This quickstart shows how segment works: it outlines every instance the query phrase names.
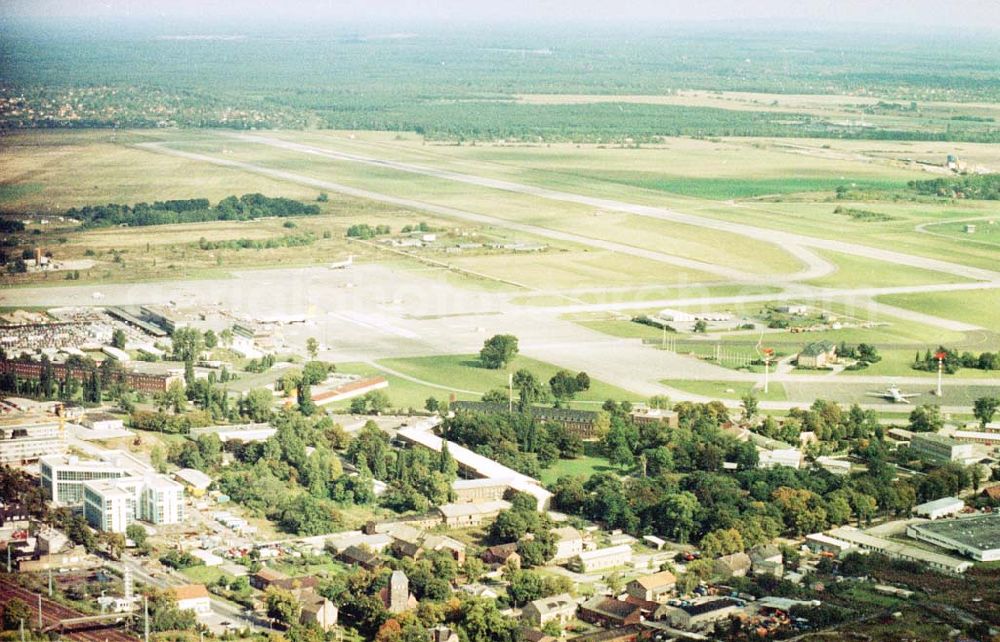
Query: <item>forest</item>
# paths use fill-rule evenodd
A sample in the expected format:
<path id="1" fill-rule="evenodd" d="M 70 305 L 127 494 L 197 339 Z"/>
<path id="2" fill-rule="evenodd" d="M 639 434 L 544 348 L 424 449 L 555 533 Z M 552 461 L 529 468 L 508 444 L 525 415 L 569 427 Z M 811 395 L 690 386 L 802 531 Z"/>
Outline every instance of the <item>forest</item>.
<path id="1" fill-rule="evenodd" d="M 922 101 L 993 102 L 999 98 L 990 42 L 968 37 L 960 50 L 937 38 L 909 36 L 878 37 L 850 32 L 815 34 L 653 29 L 623 32 L 611 25 L 595 33 L 524 26 L 481 31 L 473 28 L 423 31 L 404 38 L 370 38 L 346 28 L 299 27 L 294 31 L 243 25 L 235 38 L 193 40 L 168 38 L 148 27 L 97 25 L 86 34 L 13 21 L 0 30 L 0 128 L 81 127 L 155 128 L 164 127 L 261 129 L 317 127 L 415 132 L 439 140 L 650 141 L 662 136 L 791 136 L 996 142 L 1000 134 L 992 120 L 952 111 L 926 112 Z M 521 104 L 522 94 L 627 96 L 634 95 L 672 96 L 684 90 L 854 95 L 859 104 L 846 106 L 863 124 L 771 109 L 766 101 L 748 109 L 610 102 L 598 104 Z M 863 114 L 887 114 L 892 120 L 864 124 Z M 875 108 L 864 99 L 883 99 Z"/>
<path id="2" fill-rule="evenodd" d="M 67 210 L 64 216 L 80 221 L 83 227 L 94 228 L 116 226 L 146 226 L 224 220 L 249 220 L 266 217 L 310 216 L 320 214 L 320 208 L 314 204 L 308 204 L 282 197 L 267 197 L 258 193 L 227 197 L 212 207 L 207 199 L 157 201 L 151 204 L 139 203 L 131 206 L 126 204 L 114 204 L 87 206 Z"/>

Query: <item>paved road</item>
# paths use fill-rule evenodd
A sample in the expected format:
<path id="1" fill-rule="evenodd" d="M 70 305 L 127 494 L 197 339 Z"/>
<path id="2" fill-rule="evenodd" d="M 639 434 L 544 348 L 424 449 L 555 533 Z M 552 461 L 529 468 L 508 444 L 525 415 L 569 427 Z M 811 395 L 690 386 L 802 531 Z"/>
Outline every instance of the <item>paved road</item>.
<path id="1" fill-rule="evenodd" d="M 232 134 L 241 140 L 314 155 L 390 169 L 552 200 L 580 204 L 600 209 L 614 211 L 737 234 L 761 242 L 775 244 L 795 256 L 807 266 L 806 270 L 786 278 L 786 280 L 803 280 L 814 279 L 832 272 L 837 268 L 831 263 L 811 250 L 820 249 L 848 254 L 886 262 L 942 272 L 976 280 L 1000 280 L 1000 272 L 991 271 L 925 257 L 909 255 L 880 248 L 780 231 L 764 229 L 749 225 L 683 213 L 670 209 L 560 191 L 520 183 L 461 173 L 408 163 L 380 159 L 287 141 L 267 136 L 252 134 Z"/>
<path id="2" fill-rule="evenodd" d="M 129 558 L 124 558 L 121 563 L 113 566 L 118 566 L 120 571 L 127 566 L 132 572 L 134 577 L 146 584 L 162 589 L 166 589 L 171 587 L 191 583 L 186 578 L 176 577 L 172 574 L 155 577 L 148 573 L 144 567 L 136 560 Z M 243 609 L 212 595 L 210 599 L 212 611 L 219 618 L 230 621 L 240 629 L 263 627 L 267 625 L 247 616 Z"/>

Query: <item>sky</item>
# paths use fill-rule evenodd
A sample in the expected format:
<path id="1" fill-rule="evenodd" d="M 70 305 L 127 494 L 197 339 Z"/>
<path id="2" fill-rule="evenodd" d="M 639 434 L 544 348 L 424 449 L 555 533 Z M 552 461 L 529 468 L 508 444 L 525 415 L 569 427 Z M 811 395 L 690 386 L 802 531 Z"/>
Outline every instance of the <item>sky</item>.
<path id="1" fill-rule="evenodd" d="M 574 22 L 687 24 L 719 21 L 815 27 L 855 24 L 885 25 L 900 28 L 977 29 L 1000 30 L 1000 0 L 627 0 L 616 2 L 605 0 L 1 0 L 0 16 L 22 18 L 158 19 L 192 21 L 225 19 L 259 21 L 303 20 L 336 23 L 369 22 L 403 22 L 506 23 L 570 21 Z"/>

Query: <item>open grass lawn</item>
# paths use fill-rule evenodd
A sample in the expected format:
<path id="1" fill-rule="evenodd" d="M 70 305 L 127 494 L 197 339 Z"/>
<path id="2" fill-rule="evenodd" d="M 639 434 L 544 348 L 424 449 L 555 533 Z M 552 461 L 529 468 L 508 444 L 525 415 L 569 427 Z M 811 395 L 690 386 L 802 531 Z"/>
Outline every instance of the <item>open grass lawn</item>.
<path id="1" fill-rule="evenodd" d="M 760 386 L 753 382 L 729 381 L 675 380 L 661 380 L 664 385 L 686 392 L 705 396 L 714 399 L 737 400 L 749 393 L 761 400 L 778 401 L 784 401 L 788 399 L 782 384 L 771 382 L 767 394 L 763 393 L 761 376 Z"/>
<path id="2" fill-rule="evenodd" d="M 480 395 L 492 389 L 507 389 L 508 374 L 523 368 L 532 371 L 539 380 L 546 383 L 560 369 L 556 366 L 523 356 L 518 356 L 503 370 L 489 370 L 481 366 L 477 355 L 444 355 L 438 356 L 378 360 L 378 364 L 423 381 L 440 385 L 452 390 L 474 391 Z M 601 381 L 592 380 L 590 390 L 577 395 L 574 405 L 592 407 L 610 398 L 618 400 L 634 400 L 636 395 Z M 447 393 L 439 390 L 436 394 L 442 399 L 447 399 Z M 390 381 L 390 399 L 392 395 L 392 385 Z"/>
<path id="3" fill-rule="evenodd" d="M 183 569 L 179 572 L 195 583 L 209 585 L 215 584 L 221 577 L 226 577 L 228 581 L 234 579 L 217 567 L 209 567 L 204 565 L 200 565 Z"/>
<path id="4" fill-rule="evenodd" d="M 552 484 L 559 478 L 563 476 L 581 476 L 587 479 L 599 472 L 605 472 L 622 473 L 621 469 L 610 464 L 607 458 L 601 453 L 599 445 L 593 442 L 586 442 L 583 456 L 573 459 L 559 459 L 551 467 L 542 470 L 541 481 L 546 485 Z"/>
<path id="5" fill-rule="evenodd" d="M 453 393 L 458 400 L 477 400 L 481 394 L 472 394 L 456 391 L 457 386 L 449 386 L 441 383 L 439 387 L 411 381 L 386 372 L 371 364 L 358 362 L 337 364 L 338 371 L 343 373 L 385 377 L 390 384 L 386 391 L 393 407 L 404 409 L 413 408 L 419 410 L 424 408 L 426 400 L 430 397 L 434 397 L 445 403 Z M 332 403 L 325 407 L 332 409 L 347 409 L 350 405 L 350 400 Z"/>
<path id="6" fill-rule="evenodd" d="M 1000 333 L 1000 289 L 971 292 L 941 292 L 889 295 L 878 297 L 877 301 L 904 308 L 978 325 Z"/>
<path id="7" fill-rule="evenodd" d="M 850 288 L 870 286 L 886 287 L 946 283 L 955 283 L 968 282 L 968 280 L 958 276 L 906 266 L 897 265 L 889 266 L 882 262 L 866 258 L 832 252 L 818 251 L 820 255 L 836 264 L 837 271 L 821 278 L 806 282 L 819 287 L 840 288 Z"/>

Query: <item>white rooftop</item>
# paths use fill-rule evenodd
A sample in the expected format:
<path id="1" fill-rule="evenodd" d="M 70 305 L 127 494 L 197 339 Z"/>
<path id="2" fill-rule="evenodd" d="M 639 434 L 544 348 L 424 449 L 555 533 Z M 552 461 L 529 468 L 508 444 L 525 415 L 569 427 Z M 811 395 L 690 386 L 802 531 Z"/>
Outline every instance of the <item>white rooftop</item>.
<path id="1" fill-rule="evenodd" d="M 914 506 L 914 512 L 919 513 L 927 513 L 942 510 L 961 510 L 965 505 L 963 500 L 953 497 L 945 497 Z"/>
<path id="2" fill-rule="evenodd" d="M 607 547 L 579 553 L 578 557 L 582 561 L 598 559 L 608 556 L 618 555 L 627 553 L 631 554 L 631 546 L 627 545 L 619 545 L 617 546 Z"/>

